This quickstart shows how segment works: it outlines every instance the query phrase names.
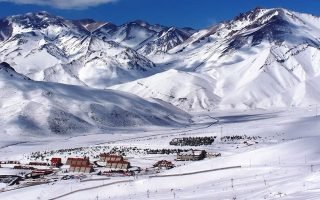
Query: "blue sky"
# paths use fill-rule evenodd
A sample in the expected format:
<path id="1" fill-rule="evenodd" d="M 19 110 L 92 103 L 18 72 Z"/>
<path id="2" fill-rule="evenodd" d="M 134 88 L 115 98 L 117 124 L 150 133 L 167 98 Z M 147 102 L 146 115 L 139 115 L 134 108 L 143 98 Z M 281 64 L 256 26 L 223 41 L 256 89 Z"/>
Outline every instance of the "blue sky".
<path id="1" fill-rule="evenodd" d="M 301 12 L 309 13 L 320 16 L 320 0 L 221 0 L 133 0 L 0 0 L 0 17 L 29 12 L 35 12 L 45 10 L 55 15 L 58 15 L 70 19 L 92 18 L 98 21 L 108 21 L 119 24 L 138 19 L 142 19 L 151 23 L 157 23 L 171 26 L 200 28 L 204 28 L 219 22 L 230 19 L 242 12 L 245 12 L 258 6 L 268 8 L 277 7 L 281 7 Z"/>

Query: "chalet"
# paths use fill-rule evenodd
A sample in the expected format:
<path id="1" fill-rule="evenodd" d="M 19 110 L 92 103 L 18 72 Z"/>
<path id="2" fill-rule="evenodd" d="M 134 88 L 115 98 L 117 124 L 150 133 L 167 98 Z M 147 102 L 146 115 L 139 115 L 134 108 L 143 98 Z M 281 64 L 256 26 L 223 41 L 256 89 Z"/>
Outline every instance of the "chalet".
<path id="1" fill-rule="evenodd" d="M 54 167 L 60 167 L 62 164 L 61 158 L 52 158 L 51 161 L 51 166 Z"/>
<path id="2" fill-rule="evenodd" d="M 125 161 L 121 160 L 123 161 L 109 161 L 106 163 L 106 167 L 108 168 L 117 169 L 129 169 L 131 167 L 130 162 Z"/>
<path id="3" fill-rule="evenodd" d="M 175 160 L 180 161 L 193 161 L 200 160 L 204 159 L 206 155 L 206 151 L 202 150 L 189 150 L 191 151 L 183 152 L 179 152 L 177 155 L 177 159 Z"/>
<path id="4" fill-rule="evenodd" d="M 166 160 L 163 160 L 159 161 L 153 165 L 155 167 L 161 169 L 169 169 L 174 168 L 174 164 L 171 162 Z"/>
<path id="5" fill-rule="evenodd" d="M 100 154 L 100 160 L 101 162 L 116 161 L 122 161 L 124 160 L 122 156 L 120 155 L 111 154 L 107 153 L 102 153 L 104 154 Z"/>

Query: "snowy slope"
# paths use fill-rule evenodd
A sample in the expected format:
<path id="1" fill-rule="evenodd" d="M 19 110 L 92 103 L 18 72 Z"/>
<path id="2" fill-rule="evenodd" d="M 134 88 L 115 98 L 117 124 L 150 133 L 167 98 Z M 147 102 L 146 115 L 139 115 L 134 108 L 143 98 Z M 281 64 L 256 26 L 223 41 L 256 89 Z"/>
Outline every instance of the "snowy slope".
<path id="1" fill-rule="evenodd" d="M 196 32 L 181 44 L 170 50 L 168 55 L 155 56 L 150 59 L 165 70 L 174 68 L 180 71 L 191 72 L 196 75 L 210 77 L 208 87 L 213 88 L 205 94 L 220 97 L 220 101 L 215 103 L 215 108 L 226 109 L 268 108 L 275 107 L 300 106 L 319 103 L 320 86 L 317 82 L 320 70 L 320 18 L 311 15 L 298 13 L 283 9 L 258 9 L 242 14 L 230 21 L 218 24 L 213 27 Z M 131 83 L 128 87 L 120 86 L 121 90 L 134 93 L 143 96 L 159 98 L 157 94 L 146 94 L 133 88 Z M 166 91 L 177 90 L 176 86 L 159 82 L 159 88 L 162 84 Z M 213 108 L 211 104 L 203 106 L 199 102 L 198 106 L 193 106 L 197 112 L 198 108 L 205 110 Z M 185 77 L 180 81 L 186 85 L 193 81 L 193 76 Z M 156 83 L 150 84 L 144 87 L 154 87 Z M 181 87 L 177 89 L 182 91 L 185 87 Z M 189 90 L 196 90 L 196 86 Z M 203 99 L 210 99 L 209 95 Z M 170 75 L 166 79 L 171 80 Z M 149 80 L 154 79 L 149 76 Z M 193 104 L 190 100 L 189 104 Z"/>
<path id="2" fill-rule="evenodd" d="M 154 40 L 149 41 L 144 44 L 139 50 L 143 55 L 153 55 L 162 53 L 167 53 L 168 51 L 181 44 L 189 38 L 191 34 L 187 31 L 182 29 L 178 29 L 174 27 L 171 27 L 170 29 L 159 32 L 157 38 Z"/>
<path id="3" fill-rule="evenodd" d="M 144 98 L 153 98 L 160 99 L 164 101 L 168 102 L 182 109 L 187 111 L 198 110 L 214 110 L 214 109 L 220 101 L 220 97 L 213 93 L 214 89 L 212 84 L 216 81 L 207 76 L 195 73 L 179 71 L 172 69 L 146 78 L 131 82 L 120 85 L 113 86 L 112 89 L 123 91 L 129 91 L 135 94 Z"/>
<path id="4" fill-rule="evenodd" d="M 36 82 L 23 75 L 17 73 L 6 62 L 0 65 L 0 125 L 2 132 L 10 134 L 62 134 L 103 132 L 112 127 L 134 127 L 151 125 L 158 126 L 166 126 L 177 125 L 187 123 L 189 117 L 187 114 L 173 107 L 165 107 L 156 103 L 152 103 L 132 95 L 120 92 L 109 90 L 96 90 L 84 87 L 66 85 L 54 83 L 40 82 Z"/>

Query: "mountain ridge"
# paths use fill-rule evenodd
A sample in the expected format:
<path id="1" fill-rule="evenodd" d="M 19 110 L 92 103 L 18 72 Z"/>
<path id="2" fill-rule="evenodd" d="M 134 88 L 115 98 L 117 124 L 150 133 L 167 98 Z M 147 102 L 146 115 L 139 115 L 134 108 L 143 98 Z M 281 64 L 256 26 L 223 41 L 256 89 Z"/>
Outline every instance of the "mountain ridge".
<path id="1" fill-rule="evenodd" d="M 153 98 L 168 102 L 187 111 L 203 111 L 219 109 L 243 109 L 297 106 L 312 104 L 320 101 L 317 96 L 310 94 L 319 92 L 313 80 L 319 76 L 320 18 L 312 15 L 300 13 L 280 8 L 267 9 L 257 8 L 206 29 L 196 30 L 183 28 L 167 27 L 157 24 L 153 25 L 141 20 L 136 20 L 120 25 L 116 25 L 109 22 L 97 22 L 91 19 L 75 20 L 67 20 L 44 13 L 20 15 L 7 19 L 19 19 L 8 28 L 5 21 L 1 20 L 2 33 L 11 31 L 15 35 L 9 38 L 4 33 L 2 38 L 8 38 L 1 43 L 0 59 L 8 62 L 19 72 L 35 80 L 50 81 L 102 89 L 110 88 L 134 94 L 144 98 Z M 146 89 L 144 91 L 139 83 L 143 83 Z M 36 19 L 25 20 L 32 17 Z M 186 84 L 185 88 L 179 86 Z M 167 83 L 161 83 L 167 79 Z M 40 62 L 39 57 L 44 59 Z M 173 96 L 177 98 L 167 98 Z M 32 25 L 33 20 L 36 24 Z"/>
<path id="2" fill-rule="evenodd" d="M 207 105 L 199 110 L 231 109 L 243 109 L 297 106 L 306 106 L 320 101 L 314 94 L 319 93 L 319 89 L 311 79 L 316 79 L 319 75 L 320 51 L 320 18 L 283 9 L 256 9 L 240 15 L 231 20 L 216 25 L 210 28 L 201 30 L 195 33 L 183 43 L 170 50 L 168 55 L 163 58 L 166 62 L 161 66 L 170 69 L 198 74 L 202 76 L 208 76 L 212 79 L 211 86 L 204 87 L 208 94 L 215 95 L 219 98 L 214 98 L 213 104 L 202 104 L 209 99 L 208 95 L 204 97 L 199 94 L 194 97 L 198 99 L 198 105 L 193 105 L 193 97 L 189 100 L 189 106 L 185 107 L 186 101 L 176 105 L 181 108 L 188 111 L 198 111 L 203 105 Z M 117 86 L 112 87 L 148 98 L 159 98 L 159 96 L 147 94 L 139 89 L 140 86 L 133 81 Z M 174 87 L 169 87 L 165 90 L 154 85 L 145 85 L 155 91 L 160 91 L 168 96 Z M 155 75 L 139 80 L 150 83 Z M 183 88 L 179 89 L 175 86 L 174 93 L 182 94 Z M 180 96 L 179 99 L 189 99 L 185 96 Z M 195 85 L 193 89 L 195 95 L 197 90 Z M 156 58 L 154 62 L 158 63 Z M 306 91 L 301 88 L 305 87 Z"/>

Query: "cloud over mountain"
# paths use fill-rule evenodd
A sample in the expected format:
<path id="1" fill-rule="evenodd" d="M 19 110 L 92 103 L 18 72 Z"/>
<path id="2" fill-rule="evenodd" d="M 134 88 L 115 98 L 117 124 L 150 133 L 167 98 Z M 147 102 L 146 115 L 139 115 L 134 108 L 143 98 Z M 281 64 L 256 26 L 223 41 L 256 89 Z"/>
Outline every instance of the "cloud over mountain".
<path id="1" fill-rule="evenodd" d="M 94 7 L 103 4 L 105 4 L 117 1 L 118 0 L 67 0 L 69 1 L 61 0 L 0 0 L 0 2 L 8 2 L 18 4 L 27 4 L 49 6 L 61 9 L 85 9 L 89 7 Z"/>

